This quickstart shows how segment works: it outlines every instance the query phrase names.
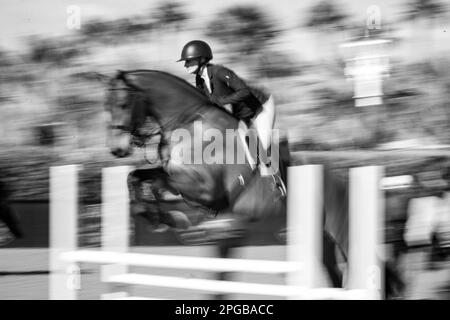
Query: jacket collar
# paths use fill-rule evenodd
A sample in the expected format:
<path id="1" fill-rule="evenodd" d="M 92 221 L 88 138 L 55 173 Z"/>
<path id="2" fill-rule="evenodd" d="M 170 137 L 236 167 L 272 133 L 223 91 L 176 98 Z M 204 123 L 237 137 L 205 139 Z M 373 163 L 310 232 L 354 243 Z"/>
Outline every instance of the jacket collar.
<path id="1" fill-rule="evenodd" d="M 208 63 L 209 64 L 207 64 L 203 67 L 201 69 L 198 75 L 198 76 L 202 77 L 202 76 L 205 71 L 206 68 L 207 74 L 211 81 L 213 78 L 213 74 L 212 69 L 213 65 Z"/>
<path id="2" fill-rule="evenodd" d="M 211 90 L 211 93 L 215 92 L 214 91 L 214 87 L 212 79 L 213 79 L 213 71 L 212 69 L 213 65 L 208 63 L 201 69 L 198 75 L 202 79 L 205 71 L 207 72 L 207 75 L 210 81 L 209 82 Z"/>

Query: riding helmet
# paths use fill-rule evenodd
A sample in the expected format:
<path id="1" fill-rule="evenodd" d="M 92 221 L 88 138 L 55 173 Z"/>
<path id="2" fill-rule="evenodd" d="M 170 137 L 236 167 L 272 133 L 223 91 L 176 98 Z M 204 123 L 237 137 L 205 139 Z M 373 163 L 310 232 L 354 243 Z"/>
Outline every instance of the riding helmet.
<path id="1" fill-rule="evenodd" d="M 212 51 L 210 47 L 206 42 L 199 40 L 194 40 L 189 42 L 184 46 L 182 50 L 181 57 L 177 62 L 178 62 L 191 59 L 200 58 L 205 58 L 210 61 L 213 57 Z"/>

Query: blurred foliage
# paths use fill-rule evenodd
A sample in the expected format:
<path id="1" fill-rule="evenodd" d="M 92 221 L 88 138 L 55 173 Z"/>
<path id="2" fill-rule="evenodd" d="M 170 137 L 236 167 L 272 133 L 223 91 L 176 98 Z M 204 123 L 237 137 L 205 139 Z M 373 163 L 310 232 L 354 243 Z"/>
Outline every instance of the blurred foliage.
<path id="1" fill-rule="evenodd" d="M 445 13 L 447 12 L 448 8 L 448 3 L 443 2 L 439 0 L 411 0 L 406 4 L 405 14 L 405 18 L 409 20 L 414 20 L 422 18 L 430 19 L 431 18 L 441 17 Z"/>
<path id="2" fill-rule="evenodd" d="M 12 65 L 13 63 L 13 62 L 8 53 L 3 51 L 0 51 L 0 67 L 7 67 Z"/>
<path id="3" fill-rule="evenodd" d="M 219 13 L 219 19 L 214 18 L 207 28 L 206 35 L 212 38 L 222 40 L 231 52 L 245 55 L 257 52 L 266 48 L 269 42 L 275 38 L 281 32 L 277 27 L 276 22 L 269 18 L 260 8 L 253 6 L 246 5 L 244 6 L 237 6 L 229 8 Z"/>
<path id="4" fill-rule="evenodd" d="M 84 50 L 76 45 L 61 39 L 39 38 L 31 38 L 29 42 L 30 50 L 28 59 L 34 63 L 53 63 L 57 65 L 61 65 L 66 64 L 69 60 L 73 58 L 84 54 Z"/>
<path id="5" fill-rule="evenodd" d="M 157 7 L 155 11 L 151 16 L 156 19 L 157 25 L 161 28 L 167 28 L 173 26 L 179 31 L 183 23 L 187 21 L 189 17 L 185 10 L 184 6 L 178 2 L 169 2 L 171 1 L 165 2 L 165 1 L 160 3 Z"/>
<path id="6" fill-rule="evenodd" d="M 133 19 L 119 19 L 110 21 L 96 20 L 92 20 L 84 23 L 81 32 L 88 40 L 95 41 L 99 41 L 103 43 L 108 43 L 110 42 L 115 43 L 119 41 L 134 41 L 132 37 L 144 32 L 148 32 L 154 28 L 155 24 L 151 21 L 147 21 L 141 17 L 136 17 Z"/>
<path id="7" fill-rule="evenodd" d="M 88 39 L 105 43 L 115 43 L 123 41 L 127 42 L 134 41 L 133 37 L 140 34 L 144 34 L 156 29 L 162 29 L 166 30 L 173 26 L 178 31 L 182 26 L 183 22 L 187 21 L 189 17 L 184 8 L 180 3 L 171 1 L 172 2 L 162 2 L 155 8 L 150 11 L 150 14 L 144 14 L 128 18 L 124 18 L 107 21 L 97 19 L 86 22 L 81 29 L 81 33 Z"/>
<path id="8" fill-rule="evenodd" d="M 339 8 L 343 7 L 337 3 L 333 1 L 328 0 L 324 0 L 311 7 L 309 13 L 309 17 L 305 25 L 311 28 L 319 28 L 327 27 L 331 26 L 337 28 L 343 28 L 348 15 L 346 14 Z"/>
<path id="9" fill-rule="evenodd" d="M 285 53 L 280 51 L 271 50 L 267 50 L 263 53 L 259 53 L 257 60 L 256 58 L 258 64 L 256 68 L 256 72 L 260 75 L 270 78 L 282 78 L 291 77 L 300 74 L 301 68 L 299 62 L 294 60 L 293 58 Z"/>

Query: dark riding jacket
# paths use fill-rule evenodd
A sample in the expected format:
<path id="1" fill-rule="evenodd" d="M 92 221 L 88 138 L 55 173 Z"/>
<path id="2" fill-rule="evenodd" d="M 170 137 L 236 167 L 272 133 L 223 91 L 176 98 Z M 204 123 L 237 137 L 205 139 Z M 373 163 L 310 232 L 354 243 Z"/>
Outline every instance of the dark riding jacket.
<path id="1" fill-rule="evenodd" d="M 210 80 L 210 85 L 212 93 L 209 92 L 204 80 L 199 73 L 196 77 L 196 85 L 199 90 L 208 97 L 209 97 L 212 102 L 222 107 L 227 104 L 232 104 L 232 112 L 234 116 L 243 121 L 249 126 L 251 120 L 262 110 L 262 105 L 269 99 L 269 95 L 261 90 L 254 87 L 249 86 L 231 70 L 221 65 L 207 64 L 207 73 Z"/>

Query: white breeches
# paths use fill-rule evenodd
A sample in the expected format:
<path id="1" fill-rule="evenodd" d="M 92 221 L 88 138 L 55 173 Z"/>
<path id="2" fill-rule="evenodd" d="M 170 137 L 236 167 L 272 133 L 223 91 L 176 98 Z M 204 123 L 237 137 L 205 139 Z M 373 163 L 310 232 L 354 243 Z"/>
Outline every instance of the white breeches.
<path id="1" fill-rule="evenodd" d="M 272 94 L 267 101 L 262 105 L 263 109 L 257 116 L 253 121 L 253 125 L 257 132 L 262 145 L 266 151 L 271 144 L 272 135 L 272 131 L 275 121 L 275 106 Z"/>

